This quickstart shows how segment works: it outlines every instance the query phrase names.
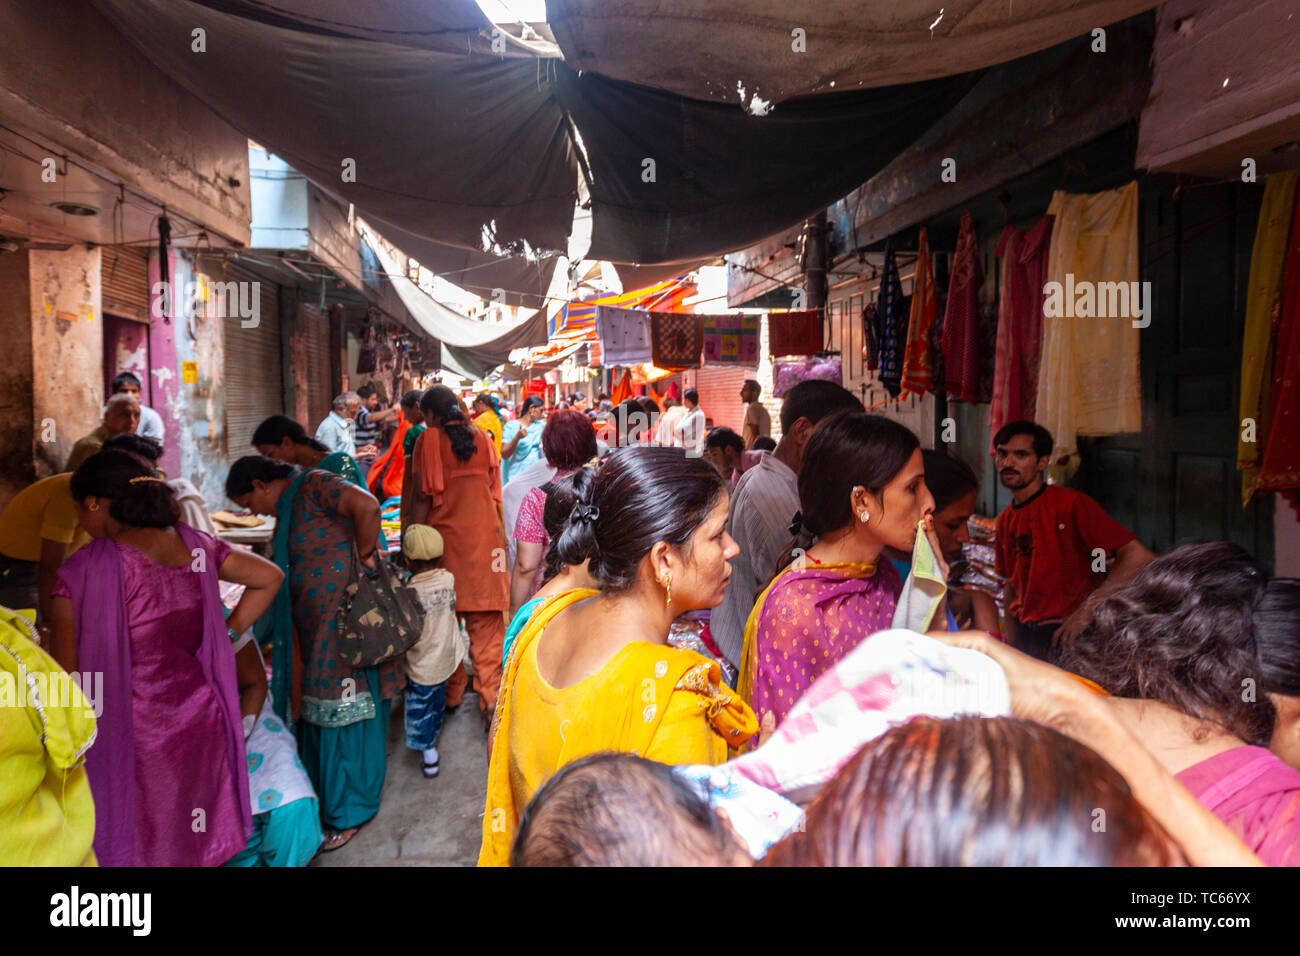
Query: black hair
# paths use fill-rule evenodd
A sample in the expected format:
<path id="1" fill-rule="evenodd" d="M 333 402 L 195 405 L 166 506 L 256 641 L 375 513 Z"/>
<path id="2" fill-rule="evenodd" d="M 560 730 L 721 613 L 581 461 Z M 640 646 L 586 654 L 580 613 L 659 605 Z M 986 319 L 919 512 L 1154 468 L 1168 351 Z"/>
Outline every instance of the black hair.
<path id="1" fill-rule="evenodd" d="M 163 451 L 162 444 L 155 439 L 134 433 L 125 433 L 108 438 L 104 443 L 101 450 L 122 450 L 138 456 L 144 459 L 152 465 L 160 459 Z"/>
<path id="2" fill-rule="evenodd" d="M 925 449 L 922 453 L 924 462 L 925 483 L 935 501 L 934 510 L 935 515 L 940 512 L 969 492 L 978 489 L 979 483 L 972 469 L 964 462 L 942 451 Z"/>
<path id="3" fill-rule="evenodd" d="M 729 427 L 719 426 L 711 430 L 706 437 L 705 449 L 718 448 L 731 448 L 739 454 L 744 451 L 744 443 L 742 437 Z"/>
<path id="4" fill-rule="evenodd" d="M 994 447 L 1004 444 L 1013 437 L 1020 435 L 1026 435 L 1031 437 L 1035 455 L 1039 458 L 1050 456 L 1054 445 L 1053 438 L 1050 432 L 1042 426 L 1034 422 L 1025 420 L 1017 420 L 1002 426 L 995 435 L 993 441 Z"/>
<path id="5" fill-rule="evenodd" d="M 639 426 L 643 424 L 648 429 L 653 425 L 654 419 L 646 410 L 639 399 L 629 398 L 612 409 L 616 426 L 616 447 L 627 446 L 637 441 L 637 437 L 643 429 Z"/>
<path id="6" fill-rule="evenodd" d="M 365 384 L 356 389 L 356 394 L 360 397 L 364 399 L 376 394 L 377 394 L 377 389 L 373 386 L 369 384 Z"/>
<path id="7" fill-rule="evenodd" d="M 1300 580 L 1293 578 L 1275 578 L 1267 582 L 1264 594 L 1253 616 L 1260 669 L 1260 686 L 1266 692 L 1283 696 L 1300 697 Z"/>
<path id="8" fill-rule="evenodd" d="M 80 465 L 70 479 L 70 494 L 78 503 L 89 497 L 110 499 L 109 516 L 125 525 L 146 528 L 170 528 L 180 520 L 180 510 L 172 490 L 150 465 L 140 457 L 127 451 L 110 449 L 98 452 Z"/>
<path id="9" fill-rule="evenodd" d="M 752 446 L 753 450 L 757 451 L 761 450 L 772 451 L 776 449 L 777 445 L 776 441 L 769 436 L 761 436 L 756 438 Z"/>
<path id="10" fill-rule="evenodd" d="M 290 477 L 295 469 L 287 463 L 261 455 L 243 456 L 232 465 L 226 481 L 226 496 L 233 500 L 250 493 L 253 489 L 253 481 L 267 482 Z"/>
<path id="11" fill-rule="evenodd" d="M 570 475 L 544 484 L 541 488 L 546 497 L 543 512 L 543 525 L 549 540 L 544 567 L 544 583 L 561 572 L 566 564 L 559 557 L 558 540 L 576 504 L 583 500 L 583 495 L 590 495 L 590 488 L 595 476 L 595 470 L 585 466 Z"/>
<path id="12" fill-rule="evenodd" d="M 681 550 L 727 490 L 715 468 L 701 457 L 688 456 L 683 448 L 638 445 L 614 450 L 590 483 L 575 484 L 580 503 L 595 508 L 588 519 L 571 518 L 557 541 L 557 557 L 567 565 L 578 565 L 589 559 L 588 573 L 603 589 L 617 592 L 633 585 L 640 564 L 659 540 Z"/>
<path id="13" fill-rule="evenodd" d="M 684 391 L 683 395 L 684 399 L 690 402 L 698 407 L 699 401 L 698 391 L 692 387 Z"/>
<path id="14" fill-rule="evenodd" d="M 783 433 L 788 433 L 799 419 L 806 419 L 813 426 L 829 415 L 841 411 L 863 411 L 862 402 L 850 392 L 838 384 L 820 379 L 813 379 L 801 382 L 788 391 L 784 397 L 780 418 Z"/>
<path id="15" fill-rule="evenodd" d="M 834 414 L 824 419 L 814 430 L 807 445 L 798 479 L 801 523 L 778 571 L 790 562 L 795 548 L 808 549 L 815 538 L 841 529 L 855 520 L 851 502 L 852 490 L 859 485 L 878 497 L 920 446 L 916 436 L 904 426 L 888 418 L 858 411 Z"/>
<path id="16" fill-rule="evenodd" d="M 681 866 L 726 865 L 744 859 L 745 851 L 698 788 L 667 765 L 626 753 L 596 753 L 569 764 L 558 771 L 537 791 L 521 816 L 511 851 L 511 866 Z"/>
<path id="17" fill-rule="evenodd" d="M 297 421 L 286 416 L 277 414 L 267 418 L 255 429 L 250 443 L 254 448 L 265 445 L 279 446 L 287 436 L 295 445 L 307 446 L 317 451 L 328 452 L 329 450 L 324 444 L 307 435 L 302 425 Z"/>
<path id="18" fill-rule="evenodd" d="M 115 376 L 111 381 L 110 389 L 112 393 L 116 394 L 122 386 L 129 383 L 134 385 L 138 389 L 142 388 L 142 383 L 138 376 L 129 371 L 123 371 Z"/>
<path id="19" fill-rule="evenodd" d="M 867 744 L 824 786 L 807 809 L 804 825 L 772 847 L 760 866 L 874 867 L 923 866 L 1169 866 L 1183 862 L 1183 853 L 1135 796 L 1124 777 L 1092 749 L 1050 728 L 1018 718 L 967 716 L 945 719 L 921 715 L 892 728 Z M 1099 815 L 1109 825 L 1096 828 Z"/>
<path id="20" fill-rule="evenodd" d="M 760 383 L 754 379 L 746 379 L 743 383 L 743 387 L 753 388 L 760 396 L 762 388 Z"/>
<path id="21" fill-rule="evenodd" d="M 469 426 L 469 422 L 451 389 L 443 385 L 435 385 L 425 391 L 420 401 L 420 410 L 438 416 L 443 432 L 447 435 L 454 456 L 461 462 L 469 461 L 476 453 L 477 445 L 473 430 Z"/>
<path id="22" fill-rule="evenodd" d="M 1265 695 L 1245 700 L 1243 680 L 1259 678 L 1260 665 L 1253 617 L 1265 593 L 1266 578 L 1245 550 L 1225 541 L 1186 544 L 1152 560 L 1129 582 L 1100 601 L 1077 638 L 1062 651 L 1061 667 L 1094 681 L 1114 696 L 1159 701 L 1186 715 L 1216 723 L 1250 744 L 1268 746 L 1276 718 L 1275 708 Z"/>
<path id="23" fill-rule="evenodd" d="M 499 419 L 504 419 L 497 398 L 489 392 L 482 392 L 475 396 L 474 401 L 481 403 L 489 410 L 495 413 Z"/>
<path id="24" fill-rule="evenodd" d="M 405 393 L 400 400 L 400 405 L 405 407 L 418 408 L 420 403 L 423 392 L 419 390 L 412 390 Z"/>

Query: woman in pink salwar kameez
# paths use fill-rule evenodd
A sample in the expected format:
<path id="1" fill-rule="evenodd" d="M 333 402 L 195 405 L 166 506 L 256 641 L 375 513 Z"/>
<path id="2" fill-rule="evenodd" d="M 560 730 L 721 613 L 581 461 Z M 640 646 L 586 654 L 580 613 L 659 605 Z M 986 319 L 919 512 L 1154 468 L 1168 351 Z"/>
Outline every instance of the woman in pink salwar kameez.
<path id="1" fill-rule="evenodd" d="M 1157 558 L 1124 587 L 1099 603 L 1089 624 L 1063 653 L 1062 666 L 1095 682 L 1115 696 L 1108 702 L 1130 730 L 1185 787 L 1269 866 L 1300 866 L 1300 773 L 1269 748 L 1275 737 L 1279 711 L 1261 660 L 1260 622 L 1255 617 L 1277 582 L 1269 582 L 1244 550 L 1225 541 L 1185 545 Z M 1300 621 L 1293 616 L 1283 624 L 1292 635 L 1300 632 Z"/>
<path id="2" fill-rule="evenodd" d="M 66 670 L 96 675 L 92 700 L 100 706 L 97 736 L 86 757 L 96 816 L 94 848 L 101 866 L 218 866 L 245 848 L 252 829 L 245 742 L 265 697 L 265 676 L 238 671 L 218 591 L 218 578 L 245 585 L 245 592 L 228 623 L 241 633 L 270 605 L 282 575 L 273 564 L 177 522 L 179 511 L 170 488 L 142 458 L 114 449 L 92 456 L 73 474 L 71 488 L 82 525 L 95 539 L 62 565 L 54 592 L 52 652 Z"/>

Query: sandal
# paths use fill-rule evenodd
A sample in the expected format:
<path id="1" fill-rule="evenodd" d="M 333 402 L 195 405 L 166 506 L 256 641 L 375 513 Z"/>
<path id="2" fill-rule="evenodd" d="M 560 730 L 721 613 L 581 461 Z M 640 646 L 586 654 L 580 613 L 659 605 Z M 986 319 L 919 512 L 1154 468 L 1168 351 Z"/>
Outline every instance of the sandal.
<path id="1" fill-rule="evenodd" d="M 331 852 L 340 849 L 353 839 L 359 830 L 359 826 L 342 830 L 327 829 L 319 853 Z"/>
<path id="2" fill-rule="evenodd" d="M 439 772 L 439 760 L 437 757 L 432 763 L 426 762 L 422 759 L 422 771 L 425 778 L 430 779 L 437 777 Z"/>

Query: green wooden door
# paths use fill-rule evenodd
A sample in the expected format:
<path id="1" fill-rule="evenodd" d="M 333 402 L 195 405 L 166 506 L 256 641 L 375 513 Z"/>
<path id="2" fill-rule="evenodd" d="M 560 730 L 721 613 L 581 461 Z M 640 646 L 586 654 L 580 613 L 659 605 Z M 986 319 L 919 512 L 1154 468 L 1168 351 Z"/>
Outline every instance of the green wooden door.
<path id="1" fill-rule="evenodd" d="M 1247 509 L 1241 507 L 1240 474 L 1235 467 L 1240 367 L 1247 281 L 1262 185 L 1221 184 L 1184 188 L 1175 198 L 1173 177 L 1149 176 L 1140 185 L 1141 279 L 1152 282 L 1152 322 L 1141 334 L 1143 433 L 1081 441 L 1082 466 L 1074 481 L 1158 553 L 1192 540 L 1227 540 L 1242 545 L 1271 571 L 1273 550 L 1272 495 L 1257 497 Z"/>

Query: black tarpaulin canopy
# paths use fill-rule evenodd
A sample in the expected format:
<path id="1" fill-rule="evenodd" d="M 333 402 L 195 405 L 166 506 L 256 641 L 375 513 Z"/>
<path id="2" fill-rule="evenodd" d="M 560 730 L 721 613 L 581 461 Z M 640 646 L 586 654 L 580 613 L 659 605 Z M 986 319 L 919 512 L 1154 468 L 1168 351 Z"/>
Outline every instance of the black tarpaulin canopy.
<path id="1" fill-rule="evenodd" d="M 633 83 L 648 85 L 689 97 L 735 103 L 758 96 L 774 103 L 809 94 L 905 84 L 980 69 L 1027 55 L 1158 6 L 1161 0 L 820 0 L 798 3 L 774 0 L 546 0 L 548 24 L 570 68 Z"/>
<path id="2" fill-rule="evenodd" d="M 161 69 L 212 106 L 221 116 L 367 216 L 426 239 L 466 249 L 542 254 L 565 250 L 578 191 L 579 161 L 575 122 L 590 163 L 594 226 L 588 258 L 638 264 L 712 257 L 787 227 L 867 178 L 923 130 L 970 83 L 966 76 L 935 81 L 925 86 L 836 94 L 782 107 L 768 117 L 588 74 L 580 77 L 561 60 L 492 50 L 492 26 L 469 4 L 397 0 L 361 5 L 341 0 L 279 0 L 275 5 L 231 0 L 95 0 L 95 4 Z M 646 158 L 656 161 L 654 182 L 644 180 Z M 204 52 L 195 52 L 194 30 L 202 28 Z"/>

